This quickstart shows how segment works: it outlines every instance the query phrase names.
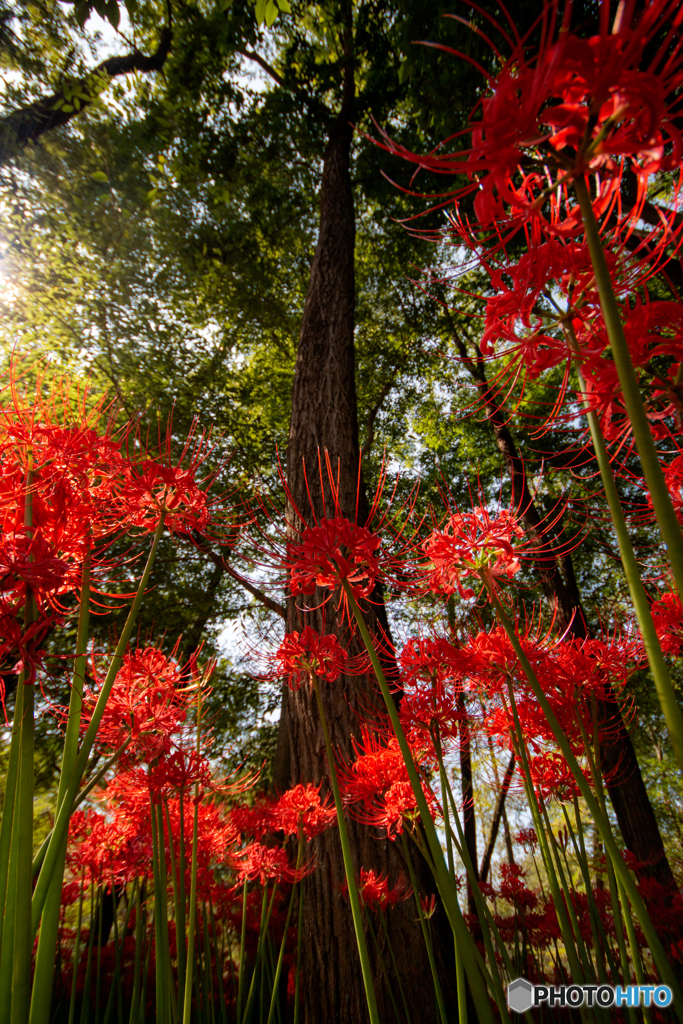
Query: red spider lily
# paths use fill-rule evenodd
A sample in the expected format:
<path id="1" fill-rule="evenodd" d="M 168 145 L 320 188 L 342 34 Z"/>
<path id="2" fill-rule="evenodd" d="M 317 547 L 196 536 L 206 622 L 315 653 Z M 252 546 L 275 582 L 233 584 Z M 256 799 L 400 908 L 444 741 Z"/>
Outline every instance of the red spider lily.
<path id="1" fill-rule="evenodd" d="M 419 728 L 428 729 L 437 724 L 442 737 L 457 734 L 462 716 L 458 699 L 463 687 L 463 680 L 470 668 L 468 656 L 462 649 L 441 638 L 431 640 L 420 638 L 410 638 L 404 646 L 400 660 L 403 679 L 404 694 L 400 706 L 400 714 L 403 725 L 409 731 Z"/>
<path id="2" fill-rule="evenodd" d="M 147 762 L 171 753 L 173 734 L 177 732 L 186 718 L 188 697 L 186 677 L 178 664 L 158 649 L 150 647 L 126 655 L 111 692 L 98 733 L 98 743 L 116 749 L 130 737 L 131 743 L 130 755 Z M 96 703 L 96 694 L 86 696 L 84 703 L 86 711 Z M 89 715 L 85 713 L 82 727 L 87 728 Z"/>
<path id="3" fill-rule="evenodd" d="M 463 599 L 471 599 L 475 593 L 471 588 L 464 588 L 461 581 L 469 577 L 484 574 L 491 580 L 495 577 L 505 576 L 509 579 L 519 570 L 520 564 L 513 547 L 513 540 L 524 535 L 513 513 L 508 510 L 503 510 L 493 518 L 485 508 L 477 507 L 470 513 L 456 513 L 449 515 L 443 529 L 433 531 L 423 543 L 422 547 L 430 562 L 421 570 L 427 586 L 431 591 L 451 596 L 456 590 Z"/>
<path id="4" fill-rule="evenodd" d="M 317 586 L 335 590 L 342 581 L 347 581 L 356 597 L 367 597 L 372 593 L 379 574 L 379 561 L 377 553 L 381 543 L 380 538 L 368 529 L 340 516 L 329 519 L 323 518 L 318 525 L 304 528 L 300 544 L 291 545 L 288 557 L 290 569 L 290 585 L 293 594 L 312 594 Z"/>
<path id="5" fill-rule="evenodd" d="M 354 816 L 359 820 L 385 830 L 388 838 L 393 839 L 402 832 L 406 823 L 412 825 L 419 817 L 416 801 L 397 739 L 393 736 L 379 736 L 363 725 L 361 741 L 352 740 L 356 759 L 349 765 L 337 769 L 344 802 L 353 805 Z M 414 757 L 418 763 L 434 758 L 425 749 L 424 740 L 408 736 Z M 423 792 L 434 817 L 437 813 L 437 804 L 433 793 L 423 784 Z"/>
<path id="6" fill-rule="evenodd" d="M 232 808 L 229 815 L 231 823 L 236 830 L 243 835 L 247 835 L 259 840 L 267 833 L 283 832 L 285 837 L 296 836 L 302 831 L 306 839 L 310 840 L 332 825 L 336 818 L 336 809 L 330 804 L 329 797 L 321 800 L 319 787 L 311 784 L 305 785 L 299 784 L 285 792 L 276 800 L 257 801 L 254 806 L 240 805 Z"/>
<path id="7" fill-rule="evenodd" d="M 272 830 L 284 832 L 285 836 L 296 836 L 302 831 L 308 841 L 324 831 L 336 821 L 336 811 L 330 800 L 329 796 L 321 800 L 319 788 L 311 784 L 306 785 L 300 784 L 282 794 L 269 810 L 269 818 Z"/>
<path id="8" fill-rule="evenodd" d="M 173 742 L 170 752 L 158 758 L 149 768 L 146 773 L 146 782 L 156 802 L 165 794 L 176 791 L 183 796 L 191 790 L 195 785 L 199 786 L 200 798 L 212 785 L 212 770 L 210 762 L 202 753 Z"/>
<path id="9" fill-rule="evenodd" d="M 533 851 L 538 845 L 538 837 L 534 828 L 521 829 L 515 837 L 515 841 L 520 845 Z"/>
<path id="10" fill-rule="evenodd" d="M 141 465 L 126 468 L 123 486 L 118 495 L 118 507 L 123 525 L 153 533 L 158 524 L 162 511 L 166 512 L 165 524 L 171 533 L 192 534 L 193 530 L 205 536 L 211 520 L 209 503 L 206 493 L 197 485 L 194 469 L 160 465 L 151 460 L 145 460 Z"/>
<path id="11" fill-rule="evenodd" d="M 311 626 L 306 626 L 300 633 L 296 631 L 286 635 L 275 656 L 276 663 L 281 674 L 287 678 L 288 686 L 297 690 L 303 680 L 309 681 L 312 671 L 320 678 L 333 682 L 346 670 L 348 661 L 347 652 L 341 646 L 337 637 L 332 634 L 319 635 Z"/>
<path id="12" fill-rule="evenodd" d="M 499 898 L 515 904 L 516 907 L 534 909 L 538 902 L 538 896 L 526 886 L 524 879 L 525 871 L 516 864 L 502 863 L 499 869 L 502 877 L 497 892 Z"/>
<path id="13" fill-rule="evenodd" d="M 421 897 L 420 900 L 423 916 L 428 920 L 433 916 L 436 910 L 436 896 L 432 893 L 432 895 Z"/>
<path id="14" fill-rule="evenodd" d="M 412 890 L 402 875 L 393 887 L 389 886 L 388 876 L 384 877 L 371 869 L 367 870 L 361 867 L 358 888 L 359 897 L 363 906 L 370 910 L 383 910 L 393 907 L 399 902 L 409 898 L 412 894 Z M 345 880 L 341 887 L 342 894 L 348 898 L 348 884 Z"/>
<path id="15" fill-rule="evenodd" d="M 683 310 L 679 304 L 668 302 L 637 302 L 634 307 L 625 306 L 623 310 L 624 329 L 633 365 L 646 392 L 646 409 L 654 436 L 665 437 L 670 433 L 662 421 L 672 417 L 680 422 L 681 415 L 681 397 L 677 377 L 683 356 Z M 579 327 L 577 334 L 580 339 L 587 334 L 591 339 L 592 349 L 585 359 L 582 368 L 586 383 L 587 407 L 596 411 L 600 417 L 603 434 L 607 440 L 614 440 L 630 432 L 630 421 L 625 405 L 615 364 L 611 358 L 600 358 L 608 346 L 607 334 L 601 320 L 595 319 L 588 325 Z M 669 365 L 667 370 L 659 367 L 664 359 Z"/>
<path id="16" fill-rule="evenodd" d="M 312 870 L 310 865 L 297 868 L 292 866 L 285 851 L 277 847 L 265 846 L 258 843 L 253 843 L 231 856 L 231 862 L 237 876 L 237 884 L 242 884 L 246 879 L 251 881 L 258 880 L 262 886 L 268 881 L 287 882 L 291 883 L 299 880 Z"/>
<path id="17" fill-rule="evenodd" d="M 564 803 L 580 796 L 580 791 L 574 775 L 562 755 L 555 751 L 549 751 L 538 755 L 529 757 L 529 770 L 533 786 L 541 800 L 546 801 L 554 797 Z"/>
<path id="18" fill-rule="evenodd" d="M 652 616 L 657 634 L 664 652 L 674 657 L 679 655 L 683 646 L 683 606 L 680 599 L 676 593 L 670 591 L 652 604 Z"/>
<path id="19" fill-rule="evenodd" d="M 66 561 L 55 556 L 48 545 L 40 535 L 29 536 L 25 533 L 9 533 L 0 537 L 0 592 L 7 594 L 9 592 L 23 597 L 27 586 L 37 597 L 62 588 L 69 574 L 70 567 Z"/>
<path id="20" fill-rule="evenodd" d="M 33 683 L 38 669 L 46 655 L 46 651 L 39 646 L 47 635 L 60 621 L 54 614 L 44 612 L 34 623 L 27 627 L 23 623 L 23 610 L 16 604 L 10 604 L 0 598 L 0 677 L 4 674 L 17 674 L 24 670 L 26 683 Z M 4 700 L 4 683 L 0 682 L 0 699 Z"/>
<path id="21" fill-rule="evenodd" d="M 677 91 L 682 80 L 683 45 L 679 32 L 682 16 L 679 0 L 654 0 L 636 15 L 634 0 L 627 0 L 610 32 L 610 3 L 602 0 L 599 34 L 585 41 L 568 32 L 569 4 L 556 37 L 558 3 L 544 2 L 541 47 L 532 55 L 527 41 L 518 40 L 509 59 L 495 77 L 486 76 L 491 95 L 481 102 L 481 118 L 471 124 L 472 148 L 445 154 L 442 147 L 428 156 L 416 156 L 385 137 L 385 147 L 429 170 L 450 175 L 466 172 L 472 183 L 458 194 L 476 191 L 475 214 L 483 226 L 508 219 L 517 223 L 542 217 L 543 202 L 554 199 L 562 183 L 594 172 L 600 175 L 595 204 L 598 215 L 607 210 L 614 201 L 623 158 L 628 158 L 639 178 L 641 197 L 649 175 L 659 170 L 674 170 L 680 162 L 682 145 L 675 119 L 678 111 Z M 664 25 L 671 26 L 646 67 L 642 69 L 644 52 Z M 569 233 L 579 228 L 582 220 L 575 209 L 568 209 L 562 230 Z M 461 58 L 465 55 L 439 47 Z"/>

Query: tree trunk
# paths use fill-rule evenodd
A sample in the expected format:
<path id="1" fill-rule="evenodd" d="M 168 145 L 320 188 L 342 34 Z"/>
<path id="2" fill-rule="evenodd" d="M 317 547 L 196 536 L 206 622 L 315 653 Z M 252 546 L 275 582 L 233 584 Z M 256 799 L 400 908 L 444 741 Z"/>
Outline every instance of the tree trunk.
<path id="1" fill-rule="evenodd" d="M 667 858 L 656 818 L 645 787 L 639 765 L 615 695 L 610 689 L 606 697 L 598 702 L 598 712 L 602 737 L 600 746 L 601 768 L 625 845 L 635 856 L 639 864 L 636 871 L 639 881 L 654 880 L 667 891 L 678 892 L 678 887 Z M 494 431 L 497 446 L 509 469 L 515 502 L 531 538 L 538 541 L 538 553 L 534 560 L 543 592 L 553 610 L 558 628 L 581 640 L 591 635 L 574 576 L 570 556 L 562 551 L 552 537 L 543 539 L 543 520 L 528 486 L 524 464 L 507 425 L 508 418 L 495 399 L 487 380 L 480 351 L 473 357 L 461 339 L 456 337 L 455 341 L 465 364 L 480 391 L 487 418 Z"/>
<path id="2" fill-rule="evenodd" d="M 354 366 L 354 261 L 355 215 L 350 176 L 351 112 L 353 89 L 352 80 L 325 152 L 320 197 L 320 227 L 304 311 L 294 377 L 287 468 L 288 486 L 292 501 L 304 517 L 335 514 L 327 475 L 318 471 L 328 453 L 338 488 L 339 513 L 363 523 L 369 510 L 362 480 L 359 487 L 359 449 Z M 304 908 L 301 991 L 304 1023 L 339 1020 L 347 1024 L 365 1024 L 368 1018 L 356 942 L 348 903 L 341 894 L 344 868 L 337 830 L 330 829 L 314 841 L 316 868 L 303 882 Z M 313 693 L 305 687 L 284 693 L 281 728 L 275 766 L 277 787 L 324 780 L 328 773 L 323 736 Z M 389 911 L 387 924 L 403 992 L 413 1020 L 438 1021 L 429 965 L 412 899 Z M 383 706 L 375 684 L 367 677 L 342 676 L 333 684 L 322 685 L 322 699 L 334 748 L 348 761 L 353 756 L 352 738 L 360 735 L 359 720 L 368 716 L 368 708 Z M 390 884 L 407 875 L 400 844 L 390 841 L 346 815 L 357 876 L 362 866 L 389 876 Z M 318 590 L 312 597 L 288 600 L 288 631 L 299 630 L 308 623 L 321 633 L 336 633 L 353 654 L 361 641 L 351 638 L 333 599 L 320 608 L 328 593 Z M 386 970 L 399 1006 L 397 978 L 388 949 L 382 948 L 383 968 L 375 954 L 370 934 L 366 935 L 373 966 L 380 1018 L 388 1022 L 395 1019 L 382 972 Z M 453 953 L 451 940 L 446 966 L 440 949 L 449 949 L 449 930 L 441 909 L 433 923 L 445 997 L 452 1004 Z M 366 617 L 371 630 L 387 624 L 381 593 L 375 594 Z M 436 890 L 421 858 L 413 858 L 426 895 Z M 289 509 L 291 535 L 302 525 L 293 507 Z M 381 948 L 385 946 L 381 927 L 373 922 Z M 439 944 L 439 917 L 447 934 Z"/>

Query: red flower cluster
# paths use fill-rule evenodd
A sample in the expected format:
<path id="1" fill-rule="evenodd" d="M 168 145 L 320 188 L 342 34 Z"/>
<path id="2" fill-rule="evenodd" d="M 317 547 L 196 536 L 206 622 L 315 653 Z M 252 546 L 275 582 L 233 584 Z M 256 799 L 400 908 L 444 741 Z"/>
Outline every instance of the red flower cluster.
<path id="1" fill-rule="evenodd" d="M 344 802 L 353 805 L 353 813 L 361 821 L 378 827 L 385 831 L 388 838 L 395 839 L 407 824 L 411 829 L 419 816 L 415 797 L 396 736 L 384 735 L 369 727 L 363 725 L 361 741 L 353 740 L 355 759 L 350 765 L 338 770 L 340 785 Z M 425 744 L 422 738 L 413 740 L 409 738 L 414 758 L 418 764 L 430 760 L 425 755 Z M 438 813 L 435 796 L 423 781 L 423 792 L 434 817 Z"/>
<path id="2" fill-rule="evenodd" d="M 595 212 L 604 213 L 616 201 L 623 158 L 629 159 L 640 181 L 641 196 L 648 176 L 657 171 L 676 169 L 681 159 L 682 141 L 676 124 L 677 102 L 674 98 L 683 80 L 681 38 L 671 31 L 642 69 L 644 54 L 663 24 L 680 24 L 678 0 L 652 0 L 635 19 L 632 5 L 628 5 L 611 32 L 609 4 L 603 0 L 599 35 L 584 40 L 568 31 L 569 6 L 556 38 L 557 2 L 544 3 L 542 47 L 530 58 L 528 40 L 518 40 L 509 59 L 495 77 L 486 76 L 491 94 L 480 103 L 481 117 L 471 126 L 471 149 L 445 154 L 442 147 L 427 156 L 414 155 L 385 137 L 385 147 L 430 170 L 449 175 L 467 173 L 472 183 L 459 193 L 476 192 L 474 207 L 479 225 L 486 226 L 507 221 L 514 225 L 531 219 L 541 222 L 548 204 L 557 211 L 557 197 L 566 181 L 599 172 Z M 577 208 L 569 208 L 552 230 L 571 235 L 582 223 Z"/>
<path id="3" fill-rule="evenodd" d="M 48 395 L 42 380 L 30 400 L 21 398 L 16 380 L 12 380 L 0 399 L 0 616 L 6 627 L 0 647 L 0 671 L 18 671 L 23 667 L 31 680 L 43 654 L 37 649 L 40 641 L 71 607 L 80 590 L 84 560 L 88 555 L 91 585 L 95 590 L 112 570 L 105 557 L 115 536 L 132 529 L 137 536 L 156 529 L 163 514 L 172 533 L 208 535 L 225 544 L 231 539 L 222 499 L 209 500 L 206 493 L 211 477 L 200 487 L 195 478 L 198 467 L 209 452 L 204 441 L 186 445 L 176 460 L 168 437 L 155 452 L 145 450 L 133 424 L 126 424 L 115 437 L 110 419 L 97 431 L 104 414 L 101 402 L 90 409 L 86 395 L 74 395 L 67 384 L 56 383 Z M 24 605 L 28 591 L 35 599 L 39 621 L 23 629 Z"/>
<path id="4" fill-rule="evenodd" d="M 129 739 L 131 743 L 130 757 L 149 763 L 171 752 L 173 734 L 178 732 L 186 718 L 188 698 L 187 676 L 175 661 L 152 647 L 130 653 L 125 656 L 108 700 L 98 732 L 98 741 L 100 745 L 116 749 Z M 89 721 L 87 710 L 96 704 L 97 694 L 86 695 L 84 703 L 85 713 L 82 724 L 85 729 Z"/>
<path id="5" fill-rule="evenodd" d="M 335 591 L 342 581 L 347 582 L 356 597 L 366 597 L 372 593 L 379 573 L 379 561 L 377 552 L 381 542 L 379 537 L 366 528 L 338 515 L 331 519 L 323 518 L 318 525 L 305 528 L 300 544 L 292 545 L 288 558 L 290 570 L 290 585 L 293 594 L 312 594 L 317 586 Z"/>
<path id="6" fill-rule="evenodd" d="M 421 546 L 429 561 L 423 568 L 423 574 L 427 587 L 434 592 L 450 595 L 457 591 L 464 600 L 474 597 L 474 589 L 463 587 L 462 580 L 472 576 L 484 575 L 491 580 L 495 577 L 506 576 L 509 580 L 521 567 L 512 542 L 524 534 L 511 511 L 503 510 L 493 518 L 485 508 L 477 507 L 470 513 L 457 513 L 449 515 L 445 527 L 440 530 L 434 530 Z"/>
<path id="7" fill-rule="evenodd" d="M 393 907 L 399 902 L 408 898 L 412 895 L 412 889 L 407 883 L 404 877 L 400 877 L 394 886 L 390 888 L 388 876 L 383 876 L 370 869 L 360 868 L 360 880 L 357 884 L 360 900 L 363 906 L 370 910 L 383 910 Z M 345 880 L 342 886 L 342 894 L 348 898 L 348 884 Z"/>
<path id="8" fill-rule="evenodd" d="M 230 820 L 235 829 L 243 835 L 251 836 L 258 840 L 262 839 L 264 835 L 282 832 L 285 837 L 298 836 L 301 830 L 305 838 L 309 841 L 332 825 L 336 819 L 336 809 L 331 805 L 329 797 L 321 799 L 319 788 L 311 784 L 305 785 L 299 784 L 284 793 L 276 800 L 257 801 L 253 806 L 239 805 L 233 808 L 230 813 Z"/>
<path id="9" fill-rule="evenodd" d="M 307 626 L 300 632 L 294 632 L 286 635 L 275 656 L 275 660 L 279 673 L 286 677 L 288 685 L 297 690 L 303 681 L 308 681 L 312 672 L 318 677 L 333 682 L 346 670 L 349 660 L 346 650 L 342 648 L 337 637 L 332 634 L 319 635 L 311 626 Z"/>

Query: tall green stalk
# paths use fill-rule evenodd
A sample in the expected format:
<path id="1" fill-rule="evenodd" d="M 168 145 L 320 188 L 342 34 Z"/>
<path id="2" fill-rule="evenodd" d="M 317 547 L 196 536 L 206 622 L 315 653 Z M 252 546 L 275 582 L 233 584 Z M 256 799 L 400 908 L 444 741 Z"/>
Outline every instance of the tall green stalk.
<path id="1" fill-rule="evenodd" d="M 457 891 L 449 875 L 441 846 L 424 794 L 421 781 L 381 664 L 363 617 L 348 582 L 342 579 L 342 585 L 346 599 L 353 614 L 369 656 L 404 760 L 420 815 L 433 865 L 435 879 L 458 946 L 463 967 L 469 983 L 476 1011 L 481 1021 L 487 1021 L 490 1016 L 490 1007 L 487 996 L 485 975 L 479 962 L 480 957 L 464 920 L 458 901 Z M 510 1021 L 504 1005 L 500 1010 L 504 1021 Z"/>
<path id="2" fill-rule="evenodd" d="M 190 898 L 188 920 L 187 955 L 186 963 L 185 984 L 183 999 L 182 1024 L 190 1024 L 192 1007 L 192 997 L 194 973 L 197 887 L 198 850 L 199 783 L 197 781 L 194 792 L 193 829 L 192 840 Z M 196 730 L 196 751 L 199 756 L 201 740 L 202 692 L 200 687 L 198 695 Z"/>
<path id="3" fill-rule="evenodd" d="M 483 580 L 489 592 L 490 599 L 512 645 L 519 663 L 550 727 L 558 746 L 569 766 L 600 834 L 618 880 L 623 887 L 636 914 L 662 981 L 672 989 L 674 1010 L 679 1020 L 683 1022 L 683 993 L 645 906 L 612 833 L 611 827 L 592 791 L 564 733 L 517 637 L 514 626 L 502 607 L 494 589 L 484 575 Z"/>
<path id="4" fill-rule="evenodd" d="M 683 769 L 683 716 L 655 628 L 649 600 L 641 579 L 640 571 L 621 504 L 610 460 L 596 413 L 588 407 L 587 401 L 583 399 L 583 407 L 586 414 L 604 491 L 618 543 L 623 568 L 643 640 L 659 701 L 679 766 Z M 579 351 L 577 339 L 570 324 L 566 323 L 565 329 L 570 347 L 577 357 Z M 577 358 L 577 375 L 582 394 L 586 395 L 586 386 Z"/>
<path id="5" fill-rule="evenodd" d="M 147 588 L 158 547 L 164 528 L 165 512 L 162 511 L 153 539 L 149 555 L 134 599 L 114 653 L 87 730 L 83 738 L 61 807 L 59 808 L 52 835 L 33 894 L 31 918 L 31 936 L 35 935 L 40 921 L 52 878 L 60 853 L 62 844 L 67 834 L 73 803 L 76 798 L 83 774 L 89 758 L 109 696 L 125 654 L 144 595 Z M 26 1019 L 16 1024 L 26 1024 Z"/>
<path id="6" fill-rule="evenodd" d="M 580 207 L 604 321 L 630 422 L 657 520 L 659 524 L 679 596 L 683 597 L 683 538 L 661 466 L 630 354 L 612 282 L 586 180 L 582 176 L 573 182 Z"/>
<path id="7" fill-rule="evenodd" d="M 36 957 L 29 1024 L 50 1024 L 51 986 L 54 969 L 58 932 L 64 868 L 66 858 L 67 840 L 65 836 L 57 857 L 53 876 L 46 898 L 41 924 Z M 90 596 L 90 551 L 83 562 L 78 626 L 74 668 L 58 789 L 57 808 L 61 807 L 75 763 L 78 751 L 89 626 Z"/>
<path id="8" fill-rule="evenodd" d="M 334 755 L 330 739 L 329 731 L 321 699 L 316 673 L 311 670 L 311 678 L 313 685 L 325 743 L 331 783 L 337 815 L 339 832 L 349 896 L 357 944 L 359 953 L 369 1015 L 371 1024 L 380 1024 L 368 952 L 363 925 L 363 921 L 352 856 L 344 814 L 344 809 L 338 784 Z"/>
<path id="9" fill-rule="evenodd" d="M 16 686 L 24 688 L 21 711 L 16 803 L 14 809 L 13 829 L 17 833 L 15 870 L 10 875 L 8 884 L 15 886 L 14 944 L 12 970 L 11 1010 L 9 1018 L 12 1024 L 26 1024 L 30 1005 L 30 984 L 33 937 L 30 924 L 30 912 L 32 889 L 33 816 L 34 782 L 34 707 L 35 693 L 33 681 L 26 678 L 26 669 L 22 669 Z M 27 539 L 33 538 L 33 472 L 30 468 L 26 479 L 24 523 Z M 27 629 L 35 622 L 37 615 L 35 597 L 27 585 L 25 609 L 25 625 Z"/>

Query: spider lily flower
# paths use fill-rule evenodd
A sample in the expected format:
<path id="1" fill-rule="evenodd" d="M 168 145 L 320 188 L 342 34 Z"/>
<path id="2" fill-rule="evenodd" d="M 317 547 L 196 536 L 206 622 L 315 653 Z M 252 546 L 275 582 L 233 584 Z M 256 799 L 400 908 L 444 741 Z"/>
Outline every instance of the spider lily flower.
<path id="1" fill-rule="evenodd" d="M 389 885 L 388 875 L 383 876 L 370 869 L 360 868 L 360 879 L 357 884 L 359 896 L 363 906 L 370 910 L 383 910 L 393 907 L 398 903 L 409 898 L 412 894 L 412 889 L 407 883 L 405 878 L 401 876 L 393 887 Z M 342 895 L 348 899 L 348 885 L 346 881 L 341 886 Z"/>
<path id="2" fill-rule="evenodd" d="M 306 839 L 310 840 L 324 831 L 336 821 L 336 809 L 332 805 L 329 795 L 321 800 L 320 788 L 312 784 L 299 784 L 284 792 L 269 809 L 268 815 L 272 830 L 284 833 L 285 837 L 296 836 L 302 831 Z"/>
<path id="3" fill-rule="evenodd" d="M 333 682 L 346 671 L 350 660 L 345 649 L 341 645 L 336 635 L 330 634 L 320 635 L 311 626 L 307 626 L 300 632 L 295 631 L 286 635 L 275 655 L 274 659 L 278 670 L 278 674 L 285 677 L 288 685 L 293 689 L 298 689 L 303 681 L 310 681 L 311 673 L 315 673 L 318 678 Z"/>
<path id="4" fill-rule="evenodd" d="M 403 726 L 409 732 L 419 729 L 430 730 L 434 725 L 438 725 L 441 737 L 455 737 L 458 733 L 462 716 L 462 712 L 459 699 L 464 689 L 464 679 L 469 673 L 470 661 L 465 651 L 443 638 L 438 637 L 433 639 L 410 638 L 403 647 L 400 658 L 403 693 L 399 711 Z"/>
<path id="5" fill-rule="evenodd" d="M 514 541 L 525 535 L 512 512 L 503 509 L 497 516 L 491 516 L 487 509 L 478 506 L 470 513 L 454 513 L 449 515 L 443 528 L 432 531 L 421 547 L 428 559 L 421 567 L 425 588 L 433 592 L 449 596 L 456 592 L 465 600 L 475 597 L 475 590 L 462 584 L 469 577 L 485 578 L 490 581 L 502 576 L 510 579 L 520 570 L 520 563 L 515 551 Z"/>
<path id="6" fill-rule="evenodd" d="M 342 516 L 329 519 L 323 518 L 318 525 L 304 528 L 300 544 L 292 545 L 289 552 L 290 576 L 290 587 L 293 594 L 313 594 L 317 585 L 334 591 L 342 581 L 348 582 L 356 598 L 368 597 L 373 591 L 379 575 L 379 562 L 377 554 L 382 539 L 365 527 L 354 523 Z"/>
<path id="7" fill-rule="evenodd" d="M 236 874 L 236 885 L 240 885 L 246 880 L 254 881 L 258 880 L 262 886 L 268 881 L 287 882 L 291 883 L 299 880 L 312 871 L 312 865 L 303 865 L 297 868 L 292 865 L 285 851 L 277 847 L 265 846 L 259 843 L 252 843 L 244 849 L 231 855 L 230 860 Z"/>
<path id="8" fill-rule="evenodd" d="M 125 755 L 127 760 L 131 758 L 149 763 L 172 752 L 172 736 L 179 731 L 187 716 L 188 694 L 186 675 L 176 661 L 156 648 L 150 647 L 126 654 L 109 697 L 98 732 L 98 744 L 116 749 L 129 738 L 131 743 L 130 752 Z M 96 702 L 97 694 L 86 694 L 82 729 L 88 728 L 90 710 Z"/>
<path id="9" fill-rule="evenodd" d="M 354 762 L 337 768 L 344 802 L 352 806 L 352 813 L 358 820 L 385 830 L 387 838 L 394 839 L 402 832 L 405 826 L 412 828 L 419 819 L 419 813 L 405 763 L 396 737 L 380 734 L 366 726 L 361 726 L 361 741 L 352 740 L 355 756 Z M 429 763 L 432 767 L 436 762 L 431 746 L 426 744 L 424 736 L 408 736 L 416 762 Z M 438 812 L 435 796 L 423 782 L 423 791 L 432 815 L 436 816 Z"/>
<path id="10" fill-rule="evenodd" d="M 566 184 L 588 174 L 598 175 L 594 208 L 597 216 L 615 207 L 624 160 L 628 160 L 639 180 L 638 206 L 644 199 L 647 177 L 660 170 L 673 171 L 680 165 L 683 143 L 676 121 L 680 106 L 678 91 L 683 78 L 683 14 L 679 0 L 654 0 L 637 13 L 634 0 L 627 0 L 610 29 L 610 3 L 601 0 L 599 34 L 585 40 L 569 32 L 570 5 L 566 5 L 564 18 L 558 27 L 558 2 L 545 0 L 540 18 L 541 44 L 534 52 L 527 38 L 521 40 L 510 18 L 512 53 L 494 77 L 476 65 L 486 78 L 489 94 L 478 106 L 480 116 L 469 128 L 426 155 L 413 154 L 384 135 L 383 146 L 430 171 L 448 175 L 467 174 L 471 182 L 454 197 L 475 192 L 474 208 L 479 225 L 505 222 L 516 227 L 529 220 L 545 225 L 546 207 L 565 206 L 555 230 L 570 235 L 581 227 L 581 216 L 566 194 Z M 471 134 L 471 148 L 446 152 L 445 145 L 466 134 Z M 468 59 L 463 53 L 439 46 L 456 57 Z M 665 24 L 669 28 L 656 40 Z M 653 55 L 647 50 L 655 42 Z"/>
<path id="11" fill-rule="evenodd" d="M 258 800 L 253 806 L 241 805 L 232 808 L 229 815 L 231 823 L 242 836 L 249 836 L 260 841 L 268 833 L 284 833 L 284 837 L 297 837 L 301 831 L 309 841 L 332 825 L 336 819 L 336 809 L 331 805 L 329 796 L 323 799 L 320 794 L 320 787 L 310 784 L 298 784 L 285 792 L 275 800 Z"/>
<path id="12" fill-rule="evenodd" d="M 679 597 L 675 592 L 668 592 L 652 604 L 652 615 L 656 631 L 664 653 L 677 658 L 683 647 L 683 606 Z"/>

